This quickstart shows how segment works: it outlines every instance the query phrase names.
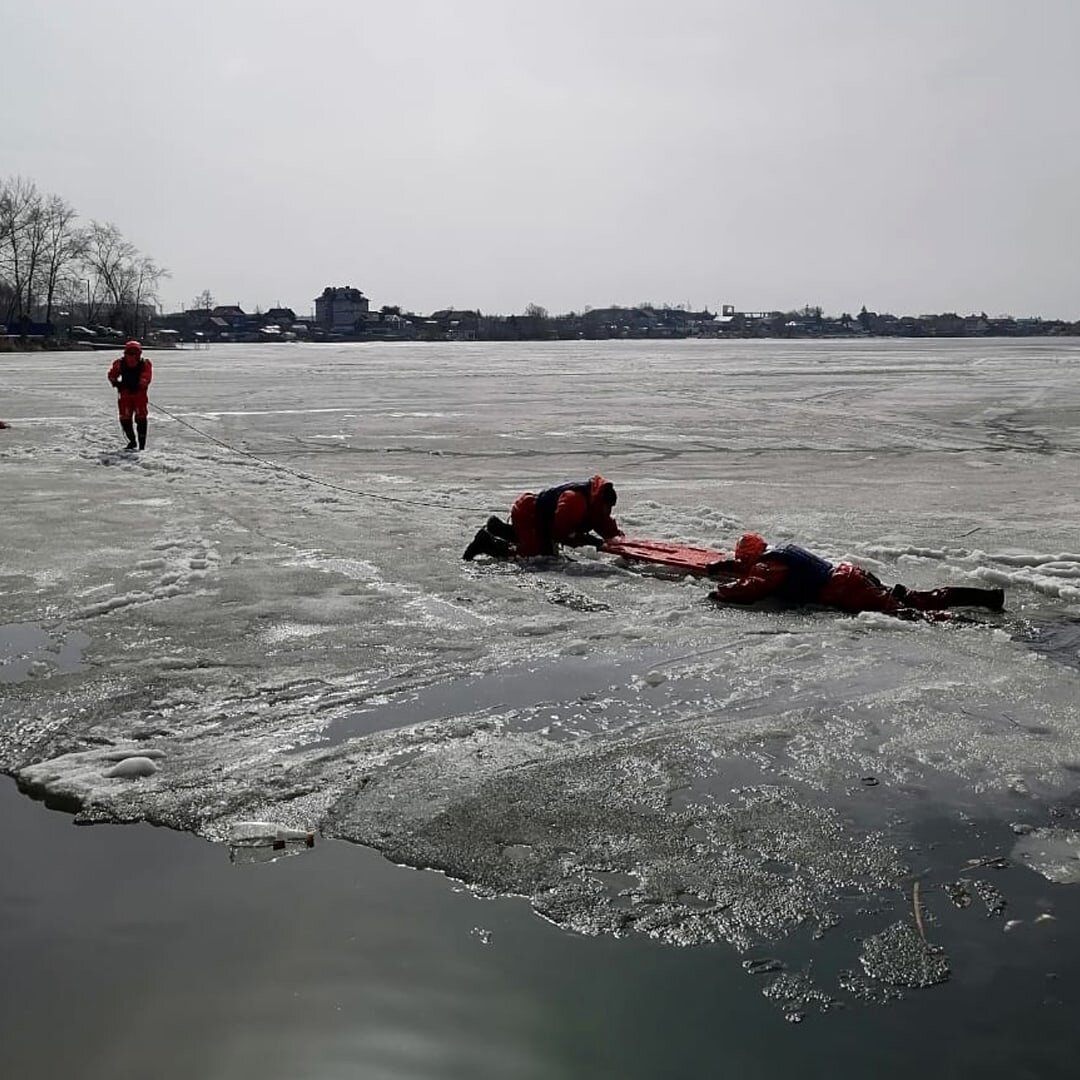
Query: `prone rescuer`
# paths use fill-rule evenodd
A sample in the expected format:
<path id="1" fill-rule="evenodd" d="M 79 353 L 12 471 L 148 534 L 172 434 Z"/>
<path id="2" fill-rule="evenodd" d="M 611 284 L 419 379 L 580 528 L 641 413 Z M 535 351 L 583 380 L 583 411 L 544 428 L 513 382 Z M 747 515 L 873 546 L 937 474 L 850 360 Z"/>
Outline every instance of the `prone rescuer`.
<path id="1" fill-rule="evenodd" d="M 716 602 L 745 605 L 772 598 L 791 604 L 817 604 L 851 612 L 873 611 L 902 616 L 919 612 L 933 612 L 959 606 L 983 607 L 993 611 L 1003 610 L 1004 590 L 963 587 L 944 587 L 926 591 L 918 591 L 899 584 L 889 588 L 867 570 L 846 562 L 832 563 L 797 545 L 787 544 L 771 548 L 759 534 L 749 533 L 739 537 L 732 560 L 720 560 L 710 568 L 710 574 L 736 574 L 735 579 L 717 585 L 709 595 Z"/>

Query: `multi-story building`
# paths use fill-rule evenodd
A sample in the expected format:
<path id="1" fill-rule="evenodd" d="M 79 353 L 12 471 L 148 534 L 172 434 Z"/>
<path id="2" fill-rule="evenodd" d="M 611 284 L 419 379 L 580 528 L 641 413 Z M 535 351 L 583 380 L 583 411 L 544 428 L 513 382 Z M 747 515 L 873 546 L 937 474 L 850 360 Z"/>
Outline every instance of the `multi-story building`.
<path id="1" fill-rule="evenodd" d="M 315 299 L 315 322 L 320 329 L 347 333 L 355 331 L 360 323 L 366 322 L 369 311 L 369 301 L 360 290 L 350 287 L 335 287 L 327 286 L 319 297 Z"/>

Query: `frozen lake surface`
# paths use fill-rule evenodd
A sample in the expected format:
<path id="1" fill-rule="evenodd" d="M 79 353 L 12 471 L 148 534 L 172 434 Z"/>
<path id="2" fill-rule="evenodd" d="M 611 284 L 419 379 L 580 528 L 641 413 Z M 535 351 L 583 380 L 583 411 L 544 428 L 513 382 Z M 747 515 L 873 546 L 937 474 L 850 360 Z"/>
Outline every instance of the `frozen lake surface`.
<path id="1" fill-rule="evenodd" d="M 84 821 L 152 821 L 223 841 L 235 821 L 268 820 L 365 844 L 403 865 L 440 869 L 484 896 L 522 896 L 552 924 L 577 932 L 684 945 L 724 944 L 731 966 L 792 950 L 787 972 L 746 980 L 792 1020 L 834 1001 L 883 1000 L 945 977 L 963 935 L 950 911 L 1052 937 L 1056 898 L 1075 869 L 1080 734 L 1080 341 L 587 343 L 538 345 L 234 346 L 156 354 L 152 400 L 174 416 L 152 413 L 148 452 L 123 456 L 102 354 L 6 355 L 0 362 L 2 520 L 0 524 L 0 769 Z M 504 513 L 517 493 L 599 471 L 617 484 L 619 521 L 628 534 L 728 547 L 747 528 L 866 566 L 890 583 L 1004 585 L 1007 611 L 971 625 L 934 626 L 824 612 L 715 609 L 700 582 L 667 580 L 590 552 L 532 567 L 461 562 L 461 550 L 488 512 Z M 970 846 L 926 840 L 927 823 L 978 821 Z M 1027 876 L 1025 909 L 1009 910 L 1008 881 Z M 133 778 L 116 765 L 137 756 L 152 763 Z"/>

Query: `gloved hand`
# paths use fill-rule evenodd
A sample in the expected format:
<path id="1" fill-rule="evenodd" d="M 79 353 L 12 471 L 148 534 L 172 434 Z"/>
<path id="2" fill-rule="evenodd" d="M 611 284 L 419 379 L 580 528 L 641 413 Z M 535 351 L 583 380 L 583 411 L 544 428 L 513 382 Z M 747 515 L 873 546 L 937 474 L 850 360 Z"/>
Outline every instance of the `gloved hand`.
<path id="1" fill-rule="evenodd" d="M 573 547 L 593 546 L 599 550 L 603 545 L 604 541 L 597 538 L 591 534 L 587 533 L 577 533 L 567 538 L 564 542 L 566 546 Z"/>
<path id="2" fill-rule="evenodd" d="M 709 564 L 706 569 L 706 576 L 711 577 L 737 575 L 740 571 L 740 565 L 737 561 L 732 559 L 726 560 L 723 559 Z"/>

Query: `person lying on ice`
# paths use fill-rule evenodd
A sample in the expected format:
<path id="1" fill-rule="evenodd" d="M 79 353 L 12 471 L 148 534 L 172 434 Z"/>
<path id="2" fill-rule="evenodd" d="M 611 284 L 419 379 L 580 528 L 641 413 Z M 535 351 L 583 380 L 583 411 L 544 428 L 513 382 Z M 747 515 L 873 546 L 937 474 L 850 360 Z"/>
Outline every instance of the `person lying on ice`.
<path id="1" fill-rule="evenodd" d="M 128 440 L 126 450 L 144 449 L 147 435 L 148 389 L 152 379 L 152 362 L 142 355 L 142 347 L 138 341 L 129 341 L 125 344 L 123 356 L 114 360 L 108 373 L 108 380 L 118 391 L 118 404 L 120 425 Z M 138 442 L 136 445 L 136 426 L 138 433 Z"/>
<path id="2" fill-rule="evenodd" d="M 558 545 L 601 547 L 604 541 L 623 534 L 610 512 L 618 500 L 614 485 L 599 474 L 587 480 L 567 483 L 543 490 L 538 494 L 527 492 L 518 497 L 511 509 L 509 522 L 492 515 L 463 552 L 465 561 L 483 554 L 497 558 L 528 557 L 557 554 Z"/>
<path id="3" fill-rule="evenodd" d="M 769 546 L 761 536 L 751 533 L 742 535 L 735 546 L 734 559 L 717 562 L 710 567 L 710 576 L 734 573 L 739 575 L 735 580 L 717 585 L 708 597 L 722 603 L 749 604 L 772 597 L 791 604 L 818 604 L 854 613 L 868 611 L 911 617 L 920 612 L 938 612 L 954 606 L 976 606 L 999 612 L 1004 606 L 1004 590 L 961 587 L 945 587 L 927 591 L 917 591 L 898 584 L 890 589 L 871 573 L 850 563 L 833 564 L 797 545 Z"/>

